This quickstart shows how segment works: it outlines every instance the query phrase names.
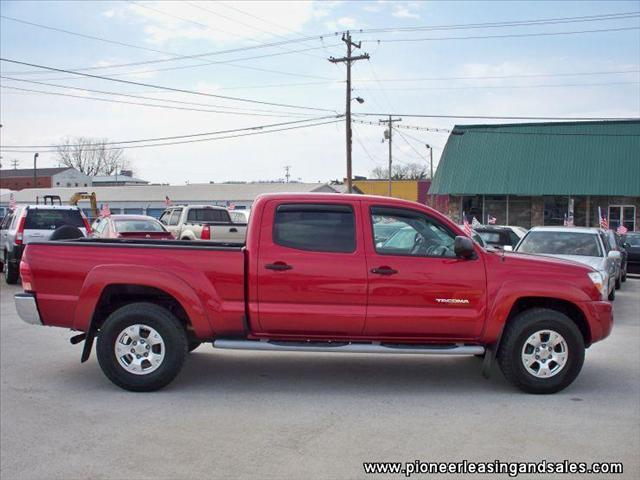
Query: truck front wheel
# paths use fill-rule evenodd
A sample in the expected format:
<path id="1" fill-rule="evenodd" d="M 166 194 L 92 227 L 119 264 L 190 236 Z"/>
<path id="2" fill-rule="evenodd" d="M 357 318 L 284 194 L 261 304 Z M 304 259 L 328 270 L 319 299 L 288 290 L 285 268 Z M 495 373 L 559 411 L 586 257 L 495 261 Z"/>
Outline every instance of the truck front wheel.
<path id="1" fill-rule="evenodd" d="M 5 251 L 4 258 L 4 274 L 6 283 L 12 285 L 17 283 L 19 278 L 19 272 L 18 265 L 14 262 L 10 260 L 12 260 L 9 253 Z"/>
<path id="2" fill-rule="evenodd" d="M 506 327 L 498 353 L 498 361 L 505 378 L 512 384 L 525 392 L 537 394 L 548 394 L 558 392 L 572 383 L 580 372 L 584 361 L 584 340 L 580 331 L 571 319 L 559 311 L 541 308 L 537 308 L 520 313 Z"/>
<path id="3" fill-rule="evenodd" d="M 105 321 L 100 329 L 97 341 L 97 358 L 103 372 L 113 383 L 124 389 L 132 391 L 151 391 L 160 389 L 170 383 L 181 370 L 187 352 L 188 344 L 185 330 L 177 318 L 166 309 L 154 304 L 141 302 L 127 305 L 113 312 Z"/>

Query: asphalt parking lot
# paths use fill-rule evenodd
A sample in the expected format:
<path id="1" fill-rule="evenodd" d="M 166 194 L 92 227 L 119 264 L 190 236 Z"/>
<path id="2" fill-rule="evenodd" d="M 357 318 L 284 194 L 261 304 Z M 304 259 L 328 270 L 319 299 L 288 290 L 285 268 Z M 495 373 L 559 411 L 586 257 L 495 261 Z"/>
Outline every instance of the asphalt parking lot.
<path id="1" fill-rule="evenodd" d="M 8 479 L 273 478 L 364 478 L 362 461 L 463 460 L 522 460 L 623 461 L 625 473 L 610 478 L 640 478 L 640 278 L 635 277 L 624 284 L 615 301 L 615 325 L 611 337 L 587 350 L 585 365 L 577 381 L 563 392 L 548 397 L 522 394 L 507 384 L 497 370 L 488 382 L 480 374 L 480 362 L 474 358 L 451 358 L 216 351 L 204 344 L 190 356 L 181 375 L 167 389 L 149 394 L 133 394 L 118 389 L 102 375 L 94 355 L 84 366 L 79 363 L 81 345 L 70 346 L 66 330 L 25 325 L 15 314 L 12 296 L 19 288 L 0 286 L 1 459 L 0 477 Z M 419 474 L 411 478 L 430 478 Z"/>

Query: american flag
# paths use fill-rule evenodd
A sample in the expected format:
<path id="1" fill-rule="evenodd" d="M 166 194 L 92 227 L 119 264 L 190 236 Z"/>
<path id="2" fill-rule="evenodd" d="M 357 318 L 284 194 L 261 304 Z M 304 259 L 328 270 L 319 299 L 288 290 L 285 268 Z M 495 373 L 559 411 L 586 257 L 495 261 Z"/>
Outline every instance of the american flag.
<path id="1" fill-rule="evenodd" d="M 600 219 L 600 228 L 607 230 L 609 229 L 609 226 L 607 218 L 605 216 L 601 216 Z"/>
<path id="2" fill-rule="evenodd" d="M 463 228 L 464 232 L 467 236 L 472 237 L 473 232 L 471 226 L 467 220 L 467 218 L 464 212 L 463 213 Z"/>
<path id="3" fill-rule="evenodd" d="M 171 206 L 172 204 L 172 203 L 169 197 L 167 196 L 165 196 L 165 205 L 167 206 Z"/>
<path id="4" fill-rule="evenodd" d="M 12 193 L 10 194 L 9 203 L 9 209 L 11 210 L 15 210 L 16 206 L 16 202 L 14 193 Z"/>
<path id="5" fill-rule="evenodd" d="M 108 204 L 103 204 L 101 209 L 100 216 L 103 217 L 107 217 L 111 215 L 111 213 Z"/>
<path id="6" fill-rule="evenodd" d="M 627 234 L 628 230 L 624 225 L 620 225 L 616 230 L 617 234 L 622 235 L 623 235 Z"/>
<path id="7" fill-rule="evenodd" d="M 491 225 L 492 225 L 496 224 L 497 220 L 497 218 L 489 214 L 487 218 L 487 223 Z"/>

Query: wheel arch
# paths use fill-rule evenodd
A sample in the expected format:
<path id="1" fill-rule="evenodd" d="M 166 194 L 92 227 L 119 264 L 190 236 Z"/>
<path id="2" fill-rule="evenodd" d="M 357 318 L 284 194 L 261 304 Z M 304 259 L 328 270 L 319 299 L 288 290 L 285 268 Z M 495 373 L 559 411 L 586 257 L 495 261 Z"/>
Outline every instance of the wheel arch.
<path id="1" fill-rule="evenodd" d="M 577 327 L 581 333 L 586 347 L 590 346 L 592 338 L 591 331 L 585 315 L 578 305 L 572 302 L 561 299 L 546 297 L 519 297 L 513 304 L 508 314 L 505 322 L 503 331 L 521 313 L 528 310 L 536 308 L 545 308 L 557 311 L 566 315 Z"/>

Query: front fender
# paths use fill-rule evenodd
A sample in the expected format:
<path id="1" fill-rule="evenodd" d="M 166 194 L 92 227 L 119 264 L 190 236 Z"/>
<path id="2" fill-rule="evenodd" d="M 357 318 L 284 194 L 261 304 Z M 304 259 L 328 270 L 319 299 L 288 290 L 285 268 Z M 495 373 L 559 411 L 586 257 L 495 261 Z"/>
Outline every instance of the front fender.
<path id="1" fill-rule="evenodd" d="M 580 302 L 586 302 L 591 300 L 585 292 L 571 283 L 562 281 L 546 282 L 542 280 L 534 281 L 528 279 L 524 289 L 522 281 L 510 280 L 501 283 L 488 290 L 489 307 L 486 325 L 481 340 L 487 344 L 495 344 L 499 338 L 510 313 L 514 305 L 519 299 L 527 297 L 538 297 L 554 299 L 574 303 L 579 308 Z"/>
<path id="2" fill-rule="evenodd" d="M 98 302 L 104 289 L 110 285 L 121 284 L 137 285 L 155 288 L 163 291 L 177 300 L 184 309 L 190 320 L 194 331 L 199 338 L 207 338 L 213 336 L 213 328 L 201 300 L 191 286 L 181 278 L 174 274 L 146 265 L 142 266 L 130 265 L 101 265 L 93 268 L 86 277 L 80 292 L 74 314 L 73 328 L 87 332 Z"/>

